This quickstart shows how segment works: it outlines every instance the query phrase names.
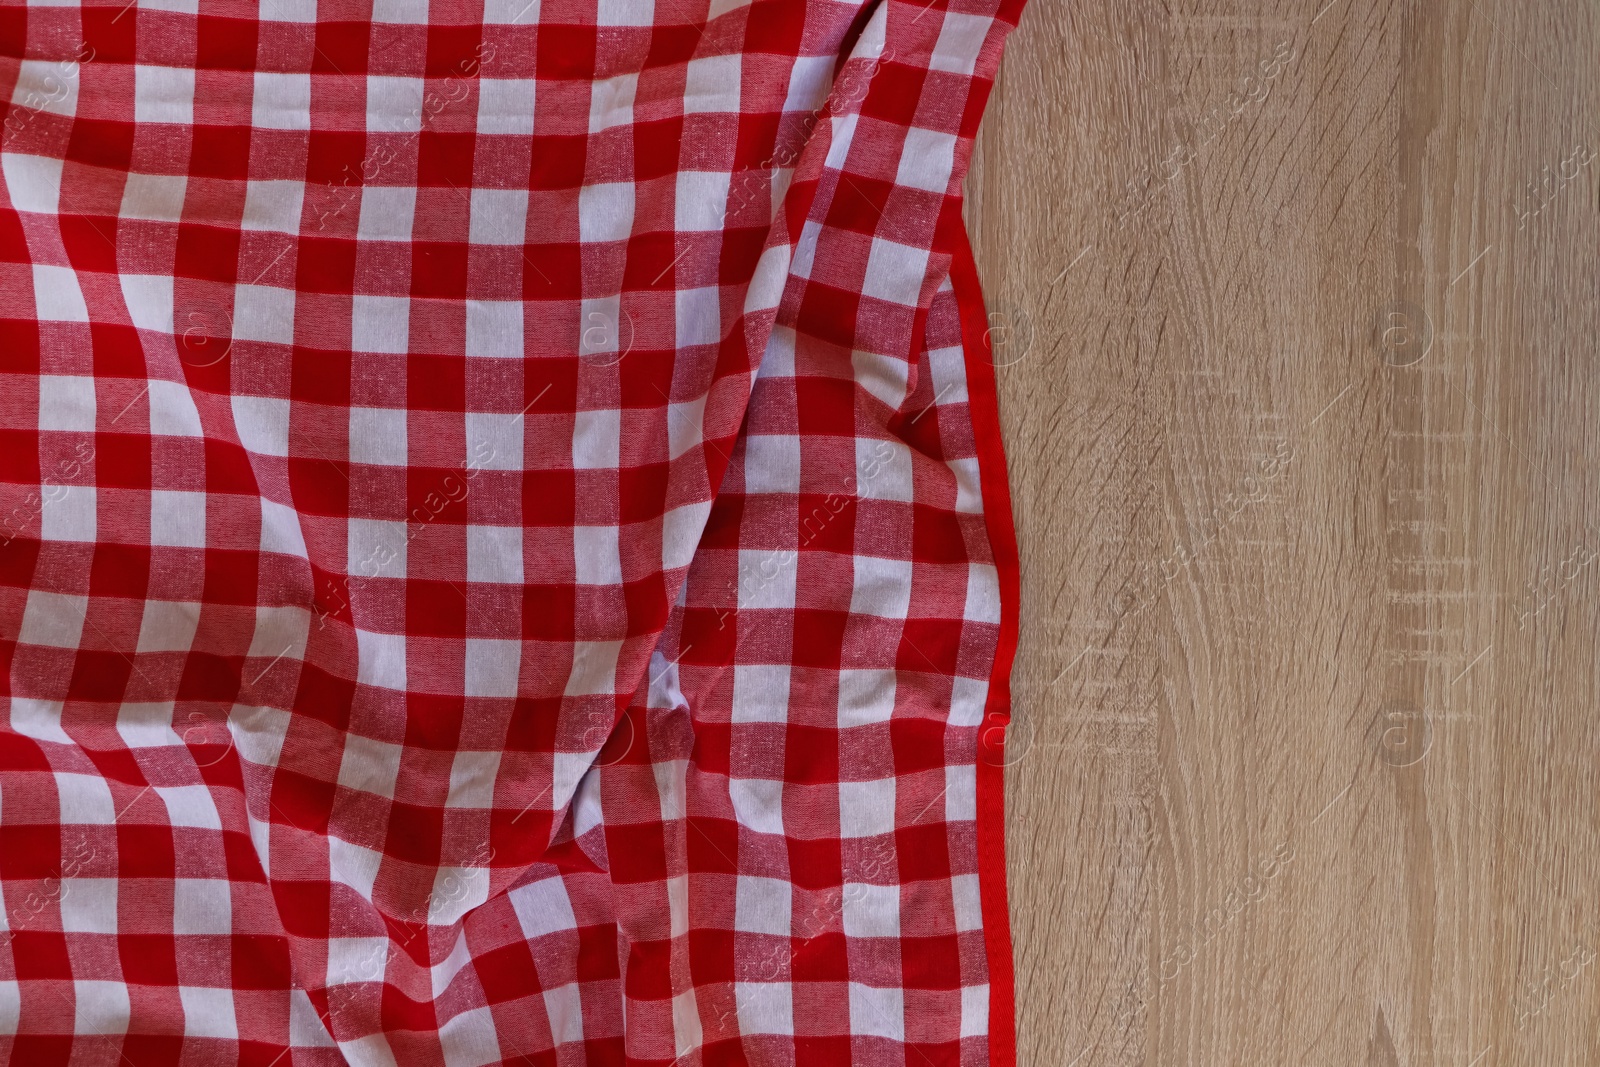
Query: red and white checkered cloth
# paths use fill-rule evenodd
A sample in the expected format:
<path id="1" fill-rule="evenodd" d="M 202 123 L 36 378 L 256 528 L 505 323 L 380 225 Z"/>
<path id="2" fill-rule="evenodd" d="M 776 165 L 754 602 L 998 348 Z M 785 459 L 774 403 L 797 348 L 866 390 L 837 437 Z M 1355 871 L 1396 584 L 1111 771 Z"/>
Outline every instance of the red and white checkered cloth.
<path id="1" fill-rule="evenodd" d="M 153 1065 L 1012 1064 L 1000 778 L 1018 583 L 982 304 L 960 216 L 960 181 L 1017 0 L 261 0 L 4 0 L 0 14 L 0 1059 L 13 1064 Z"/>

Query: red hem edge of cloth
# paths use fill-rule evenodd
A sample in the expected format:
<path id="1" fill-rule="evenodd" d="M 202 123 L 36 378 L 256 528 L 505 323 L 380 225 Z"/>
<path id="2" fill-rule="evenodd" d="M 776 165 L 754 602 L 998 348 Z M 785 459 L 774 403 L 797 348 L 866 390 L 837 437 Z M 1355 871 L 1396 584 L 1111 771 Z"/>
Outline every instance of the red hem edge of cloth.
<path id="1" fill-rule="evenodd" d="M 989 1023 L 990 1067 L 1014 1067 L 1016 1062 L 1014 969 L 1008 907 L 1004 807 L 1005 728 L 1011 717 L 1010 675 L 1018 643 L 1020 567 L 999 413 L 989 326 L 981 284 L 966 229 L 961 227 L 951 266 L 952 283 L 959 306 L 970 410 L 978 457 L 985 519 L 999 581 L 1001 608 L 1000 634 L 992 668 L 977 761 L 977 824 L 981 907 L 990 977 Z"/>

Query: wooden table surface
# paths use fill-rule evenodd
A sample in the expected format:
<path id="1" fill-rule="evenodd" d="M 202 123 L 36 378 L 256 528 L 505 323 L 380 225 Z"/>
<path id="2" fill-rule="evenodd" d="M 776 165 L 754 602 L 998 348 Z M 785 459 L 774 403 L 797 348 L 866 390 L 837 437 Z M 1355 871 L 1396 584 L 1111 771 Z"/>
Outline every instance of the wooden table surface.
<path id="1" fill-rule="evenodd" d="M 1600 298 L 1597 184 L 1600 179 L 1600 7 L 1591 0 L 1318 0 L 1227 5 L 1200 0 L 1033 0 L 1010 44 L 969 182 L 968 214 L 990 306 L 1023 569 L 1022 634 L 1007 797 L 1020 1063 L 1032 1065 L 1587 1065 L 1600 1063 L 1600 617 Z"/>

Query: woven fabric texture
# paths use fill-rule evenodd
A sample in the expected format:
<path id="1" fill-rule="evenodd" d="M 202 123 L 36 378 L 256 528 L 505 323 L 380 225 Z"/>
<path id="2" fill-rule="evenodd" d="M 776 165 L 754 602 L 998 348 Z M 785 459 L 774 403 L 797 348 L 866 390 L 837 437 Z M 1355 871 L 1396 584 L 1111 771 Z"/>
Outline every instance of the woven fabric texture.
<path id="1" fill-rule="evenodd" d="M 984 818 L 985 729 L 1003 722 L 1009 527 L 979 294 L 962 273 L 961 181 L 1016 0 L 682 0 L 142 0 L 0 3 L 0 1059 L 19 1064 L 479 1067 L 495 1064 L 1006 1064 L 1009 969 L 998 815 Z"/>

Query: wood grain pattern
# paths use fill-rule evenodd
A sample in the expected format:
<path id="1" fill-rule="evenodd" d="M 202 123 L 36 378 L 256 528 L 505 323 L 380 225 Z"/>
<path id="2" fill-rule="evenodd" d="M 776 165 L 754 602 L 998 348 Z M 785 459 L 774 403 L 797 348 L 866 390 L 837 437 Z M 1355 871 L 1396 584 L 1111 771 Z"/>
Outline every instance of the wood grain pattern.
<path id="1" fill-rule="evenodd" d="M 1551 1065 L 1600 1063 L 1600 670 L 1600 376 L 1600 196 L 1600 7 L 1578 0 L 1347 0 L 1238 4 L 1034 0 L 1010 43 L 969 182 L 968 216 L 989 300 L 1023 567 L 1022 639 L 1007 797 L 1021 1064 L 1066 1067 L 1124 1064 Z"/>

